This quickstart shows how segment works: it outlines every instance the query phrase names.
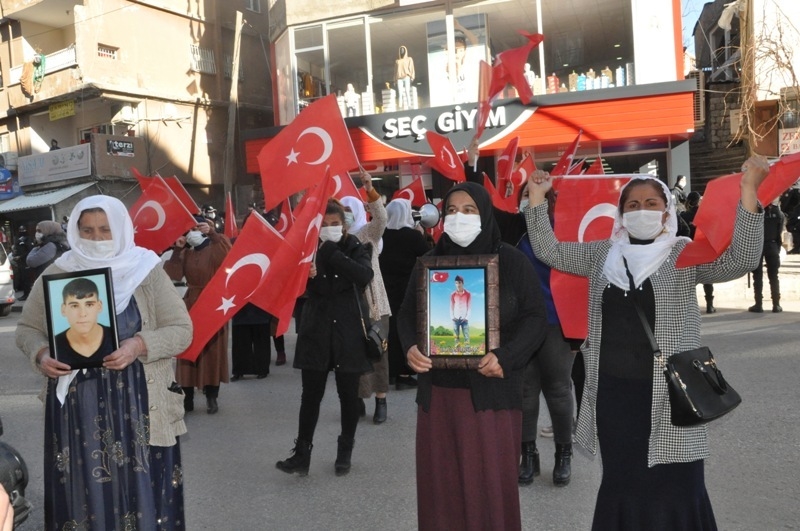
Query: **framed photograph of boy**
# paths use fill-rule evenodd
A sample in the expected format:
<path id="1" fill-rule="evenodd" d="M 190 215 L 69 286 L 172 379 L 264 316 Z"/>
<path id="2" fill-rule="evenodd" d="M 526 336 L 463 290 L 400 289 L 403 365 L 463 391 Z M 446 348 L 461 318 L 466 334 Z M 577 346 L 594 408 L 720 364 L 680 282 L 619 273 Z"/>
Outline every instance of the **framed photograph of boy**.
<path id="1" fill-rule="evenodd" d="M 487 353 L 499 346 L 499 288 L 497 255 L 463 255 L 459 256 L 425 256 L 418 259 L 417 280 L 417 345 L 421 352 L 431 358 L 434 368 L 445 369 L 477 369 L 480 359 Z"/>
<path id="2" fill-rule="evenodd" d="M 66 273 L 42 276 L 51 356 L 75 369 L 95 367 L 101 366 L 104 358 L 119 347 L 115 316 L 113 289 L 110 267 Z"/>

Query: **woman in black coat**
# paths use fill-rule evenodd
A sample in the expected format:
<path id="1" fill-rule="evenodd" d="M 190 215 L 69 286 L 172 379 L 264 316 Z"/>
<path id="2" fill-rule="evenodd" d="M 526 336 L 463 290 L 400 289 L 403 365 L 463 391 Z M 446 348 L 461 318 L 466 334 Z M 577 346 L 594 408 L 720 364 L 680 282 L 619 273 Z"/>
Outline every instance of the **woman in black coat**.
<path id="1" fill-rule="evenodd" d="M 276 467 L 285 472 L 307 476 L 314 433 L 329 371 L 334 371 L 341 410 L 341 434 L 338 439 L 338 451 L 334 469 L 338 476 L 349 473 L 354 438 L 359 416 L 358 388 L 360 375 L 373 368 L 368 360 L 359 304 L 368 312 L 363 292 L 373 276 L 371 265 L 371 249 L 346 232 L 344 209 L 338 200 L 330 198 L 319 234 L 320 241 L 314 264 L 311 268 L 306 292 L 307 297 L 299 330 L 293 367 L 302 370 L 302 391 L 298 434 L 292 456 L 276 463 Z"/>

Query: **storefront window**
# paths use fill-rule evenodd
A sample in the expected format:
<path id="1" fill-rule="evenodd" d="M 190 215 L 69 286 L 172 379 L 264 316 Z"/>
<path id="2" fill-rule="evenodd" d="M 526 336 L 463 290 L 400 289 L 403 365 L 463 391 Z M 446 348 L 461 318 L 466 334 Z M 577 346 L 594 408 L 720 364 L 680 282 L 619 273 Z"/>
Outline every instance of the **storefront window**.
<path id="1" fill-rule="evenodd" d="M 374 113 L 374 100 L 370 86 L 369 64 L 367 60 L 367 46 L 366 42 L 364 18 L 360 18 L 347 20 L 326 24 L 330 75 L 330 92 L 336 94 L 339 98 L 340 107 L 346 116 L 357 116 Z"/>

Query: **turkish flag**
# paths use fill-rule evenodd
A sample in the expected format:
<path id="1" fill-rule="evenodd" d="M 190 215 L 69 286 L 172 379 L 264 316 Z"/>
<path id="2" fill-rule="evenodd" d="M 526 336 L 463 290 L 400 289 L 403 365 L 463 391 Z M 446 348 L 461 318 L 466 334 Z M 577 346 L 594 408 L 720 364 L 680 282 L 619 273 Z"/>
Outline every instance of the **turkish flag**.
<path id="1" fill-rule="evenodd" d="M 630 176 L 613 175 L 613 176 L 587 178 L 583 177 L 565 177 L 561 179 L 555 210 L 554 232 L 558 240 L 564 242 L 588 242 L 610 238 L 622 186 L 630 180 Z M 551 288 L 557 312 L 565 337 L 580 339 L 586 337 L 588 325 L 588 279 L 553 269 L 551 273 Z"/>
<path id="2" fill-rule="evenodd" d="M 411 202 L 412 206 L 420 207 L 428 202 L 425 192 L 422 179 L 420 177 L 416 177 L 409 185 L 396 191 L 392 196 L 392 200 L 400 198 L 407 199 Z"/>
<path id="3" fill-rule="evenodd" d="M 602 159 L 598 156 L 594 161 L 584 173 L 584 175 L 604 175 L 605 171 L 602 163 Z"/>
<path id="4" fill-rule="evenodd" d="M 730 244 L 732 240 L 737 208 L 740 197 L 740 185 L 742 174 L 738 173 L 713 179 L 708 184 L 704 195 L 694 219 L 696 231 L 694 240 L 688 244 L 680 254 L 676 263 L 676 267 L 686 267 L 711 262 L 721 255 Z M 771 165 L 769 174 L 758 189 L 758 198 L 762 205 L 769 204 L 796 181 L 800 175 L 800 154 L 793 154 L 782 158 L 777 162 Z"/>
<path id="5" fill-rule="evenodd" d="M 265 209 L 270 210 L 291 194 L 307 189 L 321 181 L 324 177 L 328 166 L 332 175 L 358 168 L 359 164 L 352 142 L 338 107 L 335 95 L 331 94 L 316 101 L 305 109 L 261 150 L 257 157 L 259 165 L 265 198 Z"/>
<path id="6" fill-rule="evenodd" d="M 509 195 L 514 195 L 515 189 L 511 180 L 511 176 L 515 165 L 519 140 L 518 136 L 511 140 L 497 160 L 497 174 L 498 190 L 501 197 L 505 197 Z"/>
<path id="7" fill-rule="evenodd" d="M 138 174 L 137 179 L 145 183 L 142 194 L 136 202 L 130 207 L 129 211 L 134 227 L 134 239 L 136 244 L 160 254 L 169 248 L 182 235 L 197 223 L 192 215 L 179 200 L 160 176 L 146 178 Z"/>
<path id="8" fill-rule="evenodd" d="M 289 199 L 285 198 L 281 205 L 279 219 L 275 227 L 278 232 L 285 237 L 285 236 L 294 224 L 295 218 L 290 206 Z"/>
<path id="9" fill-rule="evenodd" d="M 285 243 L 275 257 L 274 264 L 280 263 L 281 275 L 263 284 L 251 302 L 279 319 L 276 334 L 281 335 L 287 331 L 296 299 L 305 291 L 308 275 L 318 244 L 318 236 L 329 198 L 333 195 L 335 183 L 329 174 L 305 196 L 301 209 L 297 211 L 296 221 L 286 236 Z"/>
<path id="10" fill-rule="evenodd" d="M 194 332 L 191 345 L 178 357 L 194 362 L 210 339 L 247 303 L 262 284 L 271 281 L 270 277 L 280 272 L 282 265 L 276 260 L 285 239 L 261 216 L 254 211 L 249 218 L 225 259 L 209 282 L 203 289 L 190 311 Z"/>
<path id="11" fill-rule="evenodd" d="M 361 199 L 362 195 L 356 187 L 349 173 L 344 172 L 331 177 L 334 181 L 335 185 L 333 196 L 334 197 L 340 200 L 349 196 Z"/>
<path id="12" fill-rule="evenodd" d="M 434 271 L 431 276 L 431 283 L 437 283 L 446 282 L 449 277 L 449 273 L 445 271 Z"/>
<path id="13" fill-rule="evenodd" d="M 515 194 L 513 193 L 505 197 L 501 195 L 492 183 L 491 179 L 483 172 L 484 186 L 489 193 L 494 207 L 509 213 L 516 214 L 519 212 L 518 205 Z"/>
<path id="14" fill-rule="evenodd" d="M 522 46 L 501 52 L 496 56 L 492 68 L 489 95 L 490 100 L 500 93 L 509 82 L 516 89 L 522 103 L 526 106 L 533 97 L 533 93 L 524 76 L 524 66 L 528 61 L 528 57 L 531 51 L 544 40 L 544 36 L 540 34 L 530 34 L 518 29 L 519 33 L 527 38 L 528 42 Z"/>
<path id="15" fill-rule="evenodd" d="M 466 180 L 463 164 L 450 139 L 438 133 L 429 130 L 426 133 L 427 140 L 432 150 L 433 157 L 426 160 L 428 164 L 447 178 L 457 182 L 465 182 Z"/>
<path id="16" fill-rule="evenodd" d="M 167 178 L 162 177 L 167 184 L 176 196 L 191 213 L 195 214 L 200 212 L 200 208 L 193 199 L 184 186 L 176 176 L 166 177 Z"/>
<path id="17" fill-rule="evenodd" d="M 528 153 L 523 159 L 519 165 L 512 171 L 511 178 L 511 183 L 516 189 L 526 185 L 529 176 L 537 169 L 533 157 Z"/>
<path id="18" fill-rule="evenodd" d="M 579 146 L 582 133 L 582 131 L 579 131 L 575 139 L 564 152 L 550 173 L 553 176 L 560 176 L 567 175 L 573 164 L 574 156 Z"/>
<path id="19" fill-rule="evenodd" d="M 224 229 L 224 235 L 233 240 L 238 236 L 239 232 L 237 225 L 231 195 L 228 191 L 226 198 L 226 205 Z"/>

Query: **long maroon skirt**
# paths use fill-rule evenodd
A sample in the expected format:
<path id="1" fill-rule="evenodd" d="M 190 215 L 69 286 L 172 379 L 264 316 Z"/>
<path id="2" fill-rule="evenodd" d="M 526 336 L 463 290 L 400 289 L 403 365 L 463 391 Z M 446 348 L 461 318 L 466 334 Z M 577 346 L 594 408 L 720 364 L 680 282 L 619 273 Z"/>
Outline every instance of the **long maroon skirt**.
<path id="1" fill-rule="evenodd" d="M 474 411 L 469 389 L 444 388 L 433 386 L 429 412 L 418 409 L 416 448 L 418 516 L 419 529 L 423 531 L 447 529 L 472 530 L 519 530 L 521 526 L 518 484 L 518 470 L 522 415 L 521 410 Z"/>

